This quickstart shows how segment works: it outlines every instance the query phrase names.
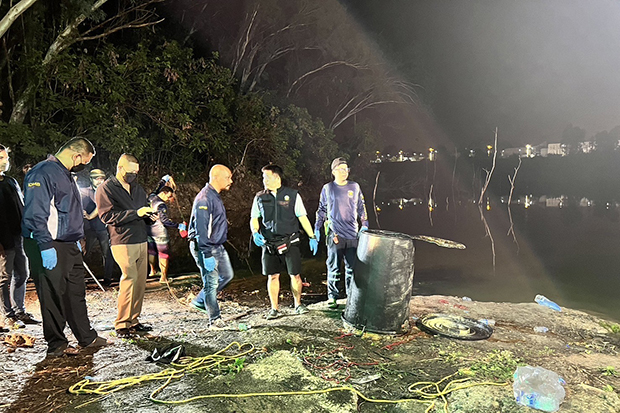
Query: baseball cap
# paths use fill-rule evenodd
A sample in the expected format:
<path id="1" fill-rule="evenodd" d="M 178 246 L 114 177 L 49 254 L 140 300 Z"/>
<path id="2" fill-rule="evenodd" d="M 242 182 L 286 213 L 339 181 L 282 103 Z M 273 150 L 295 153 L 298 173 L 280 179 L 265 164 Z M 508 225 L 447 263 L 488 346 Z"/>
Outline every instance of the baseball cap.
<path id="1" fill-rule="evenodd" d="M 105 172 L 100 169 L 94 169 L 90 171 L 90 178 L 104 177 L 105 179 L 106 175 Z"/>
<path id="2" fill-rule="evenodd" d="M 333 160 L 331 164 L 331 170 L 333 170 L 339 166 L 345 164 L 343 165 L 347 165 L 347 161 L 346 159 L 342 157 L 338 157 Z"/>

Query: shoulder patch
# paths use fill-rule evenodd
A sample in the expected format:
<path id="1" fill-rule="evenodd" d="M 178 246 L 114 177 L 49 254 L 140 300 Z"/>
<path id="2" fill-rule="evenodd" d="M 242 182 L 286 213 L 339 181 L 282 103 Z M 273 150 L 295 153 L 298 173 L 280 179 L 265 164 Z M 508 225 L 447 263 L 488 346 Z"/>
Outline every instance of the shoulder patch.
<path id="1" fill-rule="evenodd" d="M 42 185 L 38 182 L 30 182 L 32 183 L 28 183 L 28 187 L 30 188 L 35 187 L 39 187 Z"/>

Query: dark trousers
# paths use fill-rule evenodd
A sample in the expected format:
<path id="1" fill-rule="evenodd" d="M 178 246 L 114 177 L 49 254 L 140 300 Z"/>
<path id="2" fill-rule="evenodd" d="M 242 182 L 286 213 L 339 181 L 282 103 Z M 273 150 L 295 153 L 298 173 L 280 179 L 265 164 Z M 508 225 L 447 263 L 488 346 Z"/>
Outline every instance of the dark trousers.
<path id="1" fill-rule="evenodd" d="M 354 269 L 356 261 L 357 240 L 340 238 L 339 243 L 334 245 L 332 232 L 327 237 L 327 269 L 328 299 L 336 299 L 340 298 L 341 292 L 339 288 L 341 277 L 341 267 L 344 260 L 345 277 L 344 281 L 345 293 L 348 296 L 350 286 L 353 276 Z"/>
<path id="2" fill-rule="evenodd" d="M 85 238 L 86 244 L 84 254 L 85 258 L 91 255 L 95 242 L 98 241 L 103 259 L 104 273 L 103 280 L 110 281 L 112 278 L 112 274 L 114 262 L 111 252 L 109 234 L 106 228 L 101 231 L 87 230 L 85 233 Z"/>
<path id="3" fill-rule="evenodd" d="M 29 259 L 31 276 L 34 281 L 39 299 L 43 323 L 44 336 L 51 351 L 69 342 L 63 332 L 67 323 L 80 346 L 85 346 L 91 343 L 97 336 L 97 332 L 91 327 L 87 312 L 85 296 L 84 270 L 82 255 L 75 242 L 66 243 L 54 241 L 53 246 L 56 250 L 58 259 L 57 264 L 51 271 L 43 268 L 40 250 L 36 241 L 32 239 L 24 239 L 24 248 Z"/>

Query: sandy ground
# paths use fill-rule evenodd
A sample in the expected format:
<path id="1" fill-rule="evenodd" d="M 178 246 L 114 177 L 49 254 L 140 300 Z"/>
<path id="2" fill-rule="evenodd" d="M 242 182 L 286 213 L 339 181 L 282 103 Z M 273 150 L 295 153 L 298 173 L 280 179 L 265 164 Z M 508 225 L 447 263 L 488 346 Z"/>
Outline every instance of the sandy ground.
<path id="1" fill-rule="evenodd" d="M 185 305 L 198 290 L 198 280 L 190 278 L 174 282 L 171 291 L 152 282 L 145 299 L 142 320 L 155 328 L 150 334 L 135 340 L 117 339 L 111 327 L 116 312 L 115 289 L 104 292 L 90 289 L 87 296 L 91 324 L 112 344 L 97 351 L 70 357 L 45 359 L 45 346 L 40 325 L 19 330 L 36 338 L 35 347 L 14 349 L 7 345 L 0 348 L 0 410 L 8 412 L 178 412 L 352 412 L 356 411 L 423 412 L 430 408 L 430 412 L 525 412 L 533 410 L 516 404 L 512 391 L 511 373 L 517 365 L 538 365 L 557 372 L 566 382 L 566 396 L 560 412 L 620 412 L 620 402 L 617 392 L 620 387 L 620 334 L 613 334 L 601 325 L 606 322 L 591 315 L 568 309 L 558 313 L 532 303 L 521 304 L 466 302 L 457 297 L 415 296 L 410 303 L 410 325 L 425 314 L 440 313 L 495 320 L 494 334 L 487 340 L 467 341 L 429 335 L 414 327 L 405 336 L 386 336 L 345 329 L 341 318 L 342 308 L 330 311 L 317 289 L 309 288 L 304 300 L 309 303 L 310 314 L 297 316 L 289 306 L 291 299 L 283 282 L 282 307 L 285 316 L 275 320 L 263 319 L 269 305 L 262 277 L 233 282 L 221 299 L 222 315 L 229 320 L 226 328 L 217 330 L 208 328 L 205 314 L 193 310 Z M 446 411 L 440 398 L 434 407 L 418 400 L 392 402 L 415 397 L 409 385 L 420 381 L 435 382 L 455 373 L 451 379 L 470 378 L 469 382 L 492 382 L 503 386 L 488 385 L 468 387 L 448 394 Z M 182 343 L 190 360 L 208 364 L 181 374 L 149 398 L 166 380 L 152 378 L 171 366 L 145 361 L 154 350 Z M 89 376 L 94 383 L 137 377 L 126 388 L 110 387 L 106 394 L 69 394 L 67 389 Z M 29 310 L 38 315 L 36 297 L 31 291 L 28 295 Z M 214 364 L 213 354 L 232 344 L 232 347 Z M 534 333 L 533 326 L 546 326 L 548 333 Z"/>

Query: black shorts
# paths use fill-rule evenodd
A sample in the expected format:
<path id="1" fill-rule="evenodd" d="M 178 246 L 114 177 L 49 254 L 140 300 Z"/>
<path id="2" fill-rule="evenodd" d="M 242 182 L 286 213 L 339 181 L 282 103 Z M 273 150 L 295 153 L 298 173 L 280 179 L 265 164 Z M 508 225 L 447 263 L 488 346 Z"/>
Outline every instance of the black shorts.
<path id="1" fill-rule="evenodd" d="M 301 255 L 299 247 L 299 242 L 289 245 L 288 250 L 285 254 L 271 254 L 268 252 L 266 247 L 262 247 L 262 272 L 264 276 L 278 274 L 285 270 L 287 271 L 289 275 L 299 275 L 301 271 Z"/>

